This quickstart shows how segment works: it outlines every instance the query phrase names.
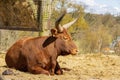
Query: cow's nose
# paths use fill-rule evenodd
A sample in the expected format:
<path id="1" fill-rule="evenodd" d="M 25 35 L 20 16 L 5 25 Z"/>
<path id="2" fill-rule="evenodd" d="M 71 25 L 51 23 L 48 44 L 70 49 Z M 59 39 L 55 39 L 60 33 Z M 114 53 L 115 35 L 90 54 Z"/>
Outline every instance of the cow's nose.
<path id="1" fill-rule="evenodd" d="M 77 48 L 76 50 L 77 54 L 79 51 Z"/>
<path id="2" fill-rule="evenodd" d="M 79 53 L 79 50 L 77 49 L 74 51 L 77 53 Z"/>
<path id="3" fill-rule="evenodd" d="M 73 49 L 72 52 L 73 55 L 77 54 L 79 51 L 78 49 Z"/>

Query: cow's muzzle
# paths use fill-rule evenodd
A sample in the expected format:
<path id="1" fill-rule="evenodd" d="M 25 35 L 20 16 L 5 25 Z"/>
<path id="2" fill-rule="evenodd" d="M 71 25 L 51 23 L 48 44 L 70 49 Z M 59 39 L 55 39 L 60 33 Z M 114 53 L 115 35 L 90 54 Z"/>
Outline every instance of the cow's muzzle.
<path id="1" fill-rule="evenodd" d="M 71 54 L 74 55 L 78 53 L 80 51 L 77 49 L 73 49 L 72 51 L 71 49 Z"/>

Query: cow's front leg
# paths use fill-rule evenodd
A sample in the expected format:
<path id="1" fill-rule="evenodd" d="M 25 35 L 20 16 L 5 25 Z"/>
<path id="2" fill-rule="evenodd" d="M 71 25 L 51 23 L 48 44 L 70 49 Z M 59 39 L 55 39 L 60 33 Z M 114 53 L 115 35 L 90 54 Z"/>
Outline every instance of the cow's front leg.
<path id="1" fill-rule="evenodd" d="M 59 75 L 63 74 L 63 73 L 62 69 L 61 69 L 59 64 L 57 63 L 59 62 L 56 63 L 55 74 Z"/>
<path id="2" fill-rule="evenodd" d="M 56 63 L 55 59 L 53 62 L 52 60 L 51 69 L 51 73 L 49 74 L 54 75 L 55 73 Z"/>
<path id="3" fill-rule="evenodd" d="M 46 70 L 37 65 L 33 66 L 28 67 L 28 71 L 34 74 L 43 74 L 50 75 L 49 71 Z"/>

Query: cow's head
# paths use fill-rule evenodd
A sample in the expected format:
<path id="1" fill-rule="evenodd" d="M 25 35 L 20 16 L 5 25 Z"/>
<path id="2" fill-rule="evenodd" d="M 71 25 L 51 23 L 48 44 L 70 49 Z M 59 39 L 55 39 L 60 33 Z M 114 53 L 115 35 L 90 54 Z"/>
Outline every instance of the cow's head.
<path id="1" fill-rule="evenodd" d="M 77 53 L 78 53 L 78 51 L 77 47 L 73 41 L 70 35 L 69 33 L 68 35 L 67 28 L 73 24 L 75 22 L 76 22 L 77 19 L 76 19 L 73 21 L 62 26 L 59 24 L 66 12 L 65 12 L 56 20 L 55 24 L 55 28 L 50 30 L 52 31 L 51 32 L 54 38 L 55 36 L 57 38 L 55 42 L 55 45 L 59 54 L 60 55 L 64 55 L 73 54 L 73 55 Z"/>

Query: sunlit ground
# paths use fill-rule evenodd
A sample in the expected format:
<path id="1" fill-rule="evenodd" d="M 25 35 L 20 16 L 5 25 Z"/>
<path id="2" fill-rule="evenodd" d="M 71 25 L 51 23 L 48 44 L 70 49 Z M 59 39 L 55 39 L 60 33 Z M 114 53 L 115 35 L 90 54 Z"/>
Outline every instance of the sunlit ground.
<path id="1" fill-rule="evenodd" d="M 64 70 L 64 74 L 62 75 L 47 76 L 42 74 L 36 75 L 31 74 L 29 73 L 21 72 L 17 70 L 12 69 L 14 73 L 13 75 L 4 75 L 3 77 L 7 80 L 120 80 L 120 56 L 114 55 L 95 54 L 79 54 L 81 55 L 70 56 L 72 55 L 62 57 L 61 55 L 58 60 L 61 66 L 61 68 L 66 68 L 68 69 Z M 8 68 L 5 67 L 6 65 L 4 60 L 5 54 L 0 54 L 0 73 L 3 74 L 1 73 Z"/>

